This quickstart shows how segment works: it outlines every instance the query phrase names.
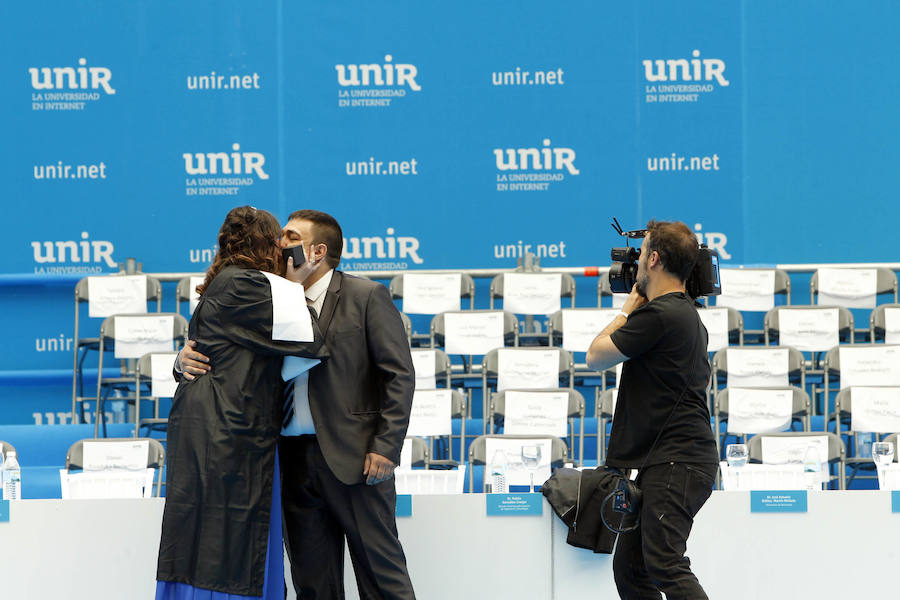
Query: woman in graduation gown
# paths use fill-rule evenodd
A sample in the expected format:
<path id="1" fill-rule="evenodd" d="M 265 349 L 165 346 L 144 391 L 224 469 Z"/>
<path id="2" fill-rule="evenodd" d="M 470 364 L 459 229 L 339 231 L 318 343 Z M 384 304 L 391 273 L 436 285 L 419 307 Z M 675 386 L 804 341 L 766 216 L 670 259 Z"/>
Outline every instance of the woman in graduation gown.
<path id="1" fill-rule="evenodd" d="M 282 529 L 276 446 L 281 427 L 283 407 L 282 360 L 289 355 L 325 360 L 327 354 L 319 328 L 306 305 L 302 287 L 274 276 L 286 269 L 277 241 L 282 232 L 272 214 L 248 206 L 230 210 L 218 236 L 219 249 L 199 289 L 200 299 L 190 322 L 190 337 L 215 366 L 210 372 L 191 381 L 182 380 L 174 397 L 168 425 L 166 495 L 158 564 L 157 600 L 220 600 L 251 597 L 282 600 L 284 593 Z M 290 311 L 285 312 L 282 294 L 273 309 L 273 290 L 279 294 L 287 286 Z M 288 269 L 288 277 L 301 282 L 305 276 L 303 269 Z M 308 333 L 296 335 L 298 325 Z"/>

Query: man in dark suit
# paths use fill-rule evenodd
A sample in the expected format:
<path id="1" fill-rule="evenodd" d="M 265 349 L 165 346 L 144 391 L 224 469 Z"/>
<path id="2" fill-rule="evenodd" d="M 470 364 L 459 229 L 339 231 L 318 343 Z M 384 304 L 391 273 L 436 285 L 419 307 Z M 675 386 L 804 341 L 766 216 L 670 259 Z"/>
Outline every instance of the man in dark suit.
<path id="1" fill-rule="evenodd" d="M 343 235 L 336 219 L 320 211 L 304 210 L 293 213 L 283 230 L 282 247 L 302 246 L 309 261 L 322 261 L 303 283 L 308 302 L 316 311 L 331 359 L 286 383 L 285 425 L 279 445 L 283 484 L 283 505 L 286 540 L 294 583 L 299 598 L 343 598 L 344 538 L 348 543 L 361 598 L 405 599 L 415 598 L 396 528 L 393 471 L 397 466 L 410 415 L 415 379 L 408 342 L 400 316 L 385 286 L 336 271 L 342 253 Z M 209 370 L 207 358 L 188 347 L 179 356 L 179 367 L 191 378 Z"/>

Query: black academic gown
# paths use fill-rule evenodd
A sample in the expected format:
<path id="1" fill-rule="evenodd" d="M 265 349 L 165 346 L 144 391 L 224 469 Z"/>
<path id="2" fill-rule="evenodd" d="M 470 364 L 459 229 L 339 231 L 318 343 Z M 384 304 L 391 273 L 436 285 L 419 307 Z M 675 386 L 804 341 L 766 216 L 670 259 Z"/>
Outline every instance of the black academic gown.
<path id="1" fill-rule="evenodd" d="M 273 312 L 269 280 L 260 271 L 227 266 L 215 278 L 201 298 L 190 323 L 190 339 L 197 341 L 197 350 L 210 357 L 212 371 L 191 381 L 183 381 L 176 391 L 168 424 L 166 496 L 157 574 L 157 580 L 179 582 L 206 589 L 242 595 L 260 595 L 262 591 L 273 485 L 275 450 L 282 419 L 282 360 L 285 355 L 327 358 L 322 336 L 314 319 L 315 341 L 307 343 L 272 341 Z"/>

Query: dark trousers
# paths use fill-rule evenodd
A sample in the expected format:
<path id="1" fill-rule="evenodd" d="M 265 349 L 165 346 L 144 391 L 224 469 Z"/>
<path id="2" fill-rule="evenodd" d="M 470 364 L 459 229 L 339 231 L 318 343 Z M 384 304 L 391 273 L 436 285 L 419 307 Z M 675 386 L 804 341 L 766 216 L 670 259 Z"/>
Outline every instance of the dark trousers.
<path id="1" fill-rule="evenodd" d="M 712 464 L 667 463 L 648 467 L 640 471 L 637 482 L 643 493 L 639 528 L 618 536 L 613 563 L 616 586 L 622 600 L 660 600 L 664 591 L 668 600 L 700 600 L 708 598 L 690 568 L 690 560 L 684 556 L 694 517 L 711 494 L 718 465 Z"/>
<path id="2" fill-rule="evenodd" d="M 347 485 L 338 480 L 327 465 L 314 435 L 282 437 L 279 444 L 282 474 L 282 491 L 285 541 L 290 560 L 292 577 L 298 598 L 302 600 L 344 599 L 343 579 L 344 541 L 346 537 L 360 595 L 363 600 L 415 599 L 407 570 L 405 557 L 397 535 L 395 515 L 396 492 L 393 478 L 372 487 L 364 484 Z"/>

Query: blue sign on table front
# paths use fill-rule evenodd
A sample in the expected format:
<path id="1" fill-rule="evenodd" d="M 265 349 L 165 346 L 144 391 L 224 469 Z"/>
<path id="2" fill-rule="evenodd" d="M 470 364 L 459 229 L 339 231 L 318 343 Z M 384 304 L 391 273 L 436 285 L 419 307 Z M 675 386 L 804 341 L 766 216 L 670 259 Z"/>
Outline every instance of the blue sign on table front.
<path id="1" fill-rule="evenodd" d="M 10 500 L 0 500 L 0 523 L 6 522 L 10 521 Z"/>
<path id="2" fill-rule="evenodd" d="M 396 496 L 395 515 L 397 517 L 412 517 L 412 496 L 408 494 L 399 494 Z"/>
<path id="3" fill-rule="evenodd" d="M 780 512 L 807 512 L 807 490 L 776 490 L 772 491 L 762 490 L 753 490 L 751 493 L 751 512 L 769 513 Z"/>
<path id="4" fill-rule="evenodd" d="M 542 515 L 543 503 L 543 495 L 536 493 L 512 493 L 510 494 L 486 494 L 486 514 L 489 516 L 537 516 Z"/>

